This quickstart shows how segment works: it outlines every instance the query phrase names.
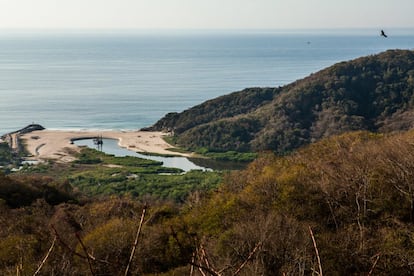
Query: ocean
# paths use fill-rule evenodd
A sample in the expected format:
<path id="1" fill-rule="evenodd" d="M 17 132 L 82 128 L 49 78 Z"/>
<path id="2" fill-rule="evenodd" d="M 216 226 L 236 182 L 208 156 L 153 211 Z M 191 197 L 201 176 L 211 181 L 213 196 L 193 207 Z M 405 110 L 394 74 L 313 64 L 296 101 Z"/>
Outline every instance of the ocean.
<path id="1" fill-rule="evenodd" d="M 168 112 L 179 112 L 213 98 L 249 87 L 275 87 L 285 85 L 338 62 L 378 53 L 390 49 L 414 49 L 414 30 L 393 30 L 388 32 L 389 38 L 379 37 L 379 30 L 307 30 L 216 31 L 48 31 L 0 31 L 0 135 L 19 129 L 31 123 L 37 123 L 49 129 L 98 130 L 102 129 L 125 130 L 139 129 L 153 124 Z"/>

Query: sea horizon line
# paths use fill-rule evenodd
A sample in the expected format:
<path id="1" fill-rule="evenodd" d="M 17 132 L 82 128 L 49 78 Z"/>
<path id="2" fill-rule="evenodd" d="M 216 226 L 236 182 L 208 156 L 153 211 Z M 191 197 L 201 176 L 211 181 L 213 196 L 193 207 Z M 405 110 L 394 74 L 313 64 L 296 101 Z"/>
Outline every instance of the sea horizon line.
<path id="1" fill-rule="evenodd" d="M 224 34 L 299 34 L 317 35 L 326 34 L 353 35 L 371 34 L 374 31 L 384 29 L 397 35 L 410 35 L 414 34 L 414 27 L 363 27 L 359 28 L 355 27 L 335 27 L 331 28 L 268 28 L 270 29 L 262 28 L 230 28 L 226 29 L 202 28 L 0 28 L 0 34 L 59 34 L 66 35 L 87 34 L 130 35 L 161 34 L 170 35 L 191 34 L 193 35 Z"/>

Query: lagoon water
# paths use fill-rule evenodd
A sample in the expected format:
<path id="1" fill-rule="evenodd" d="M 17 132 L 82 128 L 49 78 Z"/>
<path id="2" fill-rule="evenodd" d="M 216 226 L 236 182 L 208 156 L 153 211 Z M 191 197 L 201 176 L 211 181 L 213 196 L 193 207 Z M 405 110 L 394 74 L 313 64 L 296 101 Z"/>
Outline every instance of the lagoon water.
<path id="1" fill-rule="evenodd" d="M 23 127 L 33 122 L 38 123 L 50 129 L 137 129 L 151 125 L 168 112 L 179 112 L 209 99 L 248 87 L 271 87 L 284 85 L 338 62 L 384 51 L 388 49 L 414 49 L 414 33 L 410 30 L 391 30 L 388 39 L 380 38 L 378 30 L 345 30 L 313 31 L 154 31 L 133 31 L 70 32 L 46 31 L 42 32 L 20 31 L 0 31 L 0 135 Z"/>
<path id="2" fill-rule="evenodd" d="M 247 163 L 243 162 L 222 161 L 202 158 L 188 158 L 175 156 L 171 157 L 146 154 L 145 155 L 119 146 L 119 141 L 114 139 L 108 139 L 104 138 L 103 143 L 101 148 L 98 148 L 93 139 L 83 139 L 75 140 L 74 144 L 78 146 L 86 146 L 93 149 L 98 149 L 105 153 L 120 157 L 130 156 L 162 162 L 164 167 L 178 168 L 183 170 L 185 172 L 192 170 L 201 170 L 205 171 L 216 170 L 238 170 L 246 167 Z"/>
<path id="3" fill-rule="evenodd" d="M 199 166 L 184 157 L 165 157 L 161 156 L 145 155 L 123 148 L 118 145 L 118 141 L 113 139 L 103 139 L 103 142 L 101 150 L 107 154 L 111 154 L 118 157 L 130 156 L 162 162 L 164 167 L 179 168 L 186 172 L 192 170 L 209 170 L 209 168 Z M 97 149 L 96 145 L 94 143 L 93 139 L 81 139 L 79 140 L 75 140 L 74 144 L 78 146 L 85 146 Z"/>

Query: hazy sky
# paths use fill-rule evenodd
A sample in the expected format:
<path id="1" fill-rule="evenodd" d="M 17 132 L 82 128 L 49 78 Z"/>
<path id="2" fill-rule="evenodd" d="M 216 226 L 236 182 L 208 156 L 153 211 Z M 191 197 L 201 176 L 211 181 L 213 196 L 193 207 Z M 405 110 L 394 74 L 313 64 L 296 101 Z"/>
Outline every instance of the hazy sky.
<path id="1" fill-rule="evenodd" d="M 414 27 L 414 0 L 0 0 L 0 28 L 111 28 L 164 29 L 168 28 L 191 29 L 257 29 L 310 28 L 377 28 Z"/>

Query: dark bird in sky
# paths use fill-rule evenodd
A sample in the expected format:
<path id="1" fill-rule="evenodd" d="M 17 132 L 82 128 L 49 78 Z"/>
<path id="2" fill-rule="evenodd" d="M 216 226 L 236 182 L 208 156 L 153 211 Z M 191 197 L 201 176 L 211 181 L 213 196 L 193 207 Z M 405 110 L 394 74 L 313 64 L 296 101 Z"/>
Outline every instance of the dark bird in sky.
<path id="1" fill-rule="evenodd" d="M 384 30 L 381 30 L 381 36 L 385 37 L 385 38 L 389 37 L 385 34 Z"/>

